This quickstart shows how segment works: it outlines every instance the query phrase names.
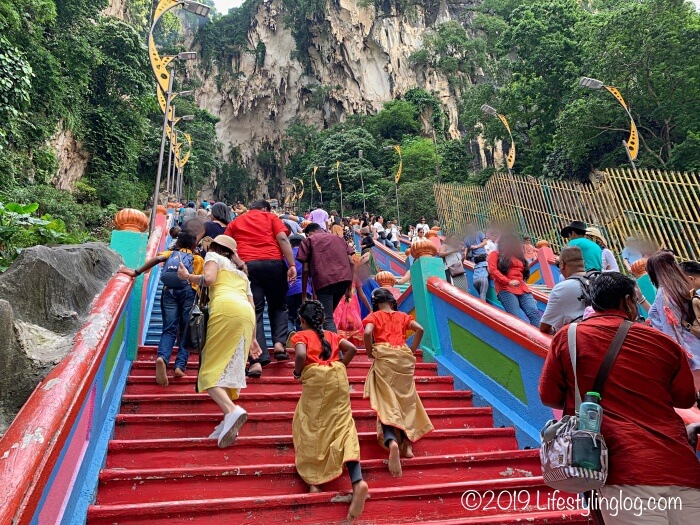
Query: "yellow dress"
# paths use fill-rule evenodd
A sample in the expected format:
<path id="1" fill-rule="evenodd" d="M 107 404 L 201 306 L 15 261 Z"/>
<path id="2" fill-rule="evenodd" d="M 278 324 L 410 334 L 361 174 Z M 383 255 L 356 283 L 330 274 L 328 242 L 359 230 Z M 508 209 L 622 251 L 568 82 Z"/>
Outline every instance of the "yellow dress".
<path id="1" fill-rule="evenodd" d="M 245 369 L 255 326 L 255 313 L 247 297 L 252 294 L 247 276 L 235 267 L 231 261 L 216 253 L 209 252 L 204 262 L 215 261 L 219 269 L 216 282 L 209 288 L 210 300 L 210 314 L 207 326 L 207 337 L 201 358 L 201 364 L 198 376 L 198 391 L 202 392 L 217 386 L 227 390 L 232 400 L 238 399 L 238 391 L 246 386 Z"/>

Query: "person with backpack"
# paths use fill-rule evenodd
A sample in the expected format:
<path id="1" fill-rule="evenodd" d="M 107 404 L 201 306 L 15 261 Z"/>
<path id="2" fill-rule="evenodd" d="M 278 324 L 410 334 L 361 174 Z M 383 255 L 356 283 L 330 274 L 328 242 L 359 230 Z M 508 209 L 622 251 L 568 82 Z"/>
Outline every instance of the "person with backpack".
<path id="1" fill-rule="evenodd" d="M 565 325 L 582 318 L 586 308 L 590 303 L 588 291 L 591 277 L 585 270 L 585 263 L 580 249 L 575 246 L 568 246 L 561 251 L 558 262 L 559 269 L 564 280 L 556 284 L 551 291 L 546 308 L 541 319 L 539 327 L 540 331 L 546 334 L 553 334 Z"/>
<path id="2" fill-rule="evenodd" d="M 194 253 L 197 246 L 197 237 L 191 232 L 184 230 L 178 234 L 176 245 L 170 250 L 166 250 L 148 261 L 141 267 L 135 270 L 123 267 L 120 271 L 132 277 L 137 277 L 158 264 L 163 263 L 160 280 L 164 284 L 161 299 L 161 308 L 163 316 L 163 329 L 158 347 L 156 363 L 156 383 L 162 386 L 169 386 L 167 367 L 170 360 L 178 335 L 182 335 L 187 324 L 197 295 L 198 286 L 178 277 L 177 273 L 181 263 L 191 273 L 197 275 L 203 275 L 204 263 L 202 257 Z M 174 366 L 174 374 L 175 378 L 184 377 L 189 354 L 183 345 L 182 336 L 180 342 Z"/>
<path id="3" fill-rule="evenodd" d="M 627 325 L 628 330 L 613 358 L 607 377 L 602 383 L 599 403 L 603 410 L 600 431 L 607 446 L 607 477 L 599 491 L 602 498 L 599 506 L 605 525 L 695 524 L 700 516 L 700 464 L 689 442 L 689 434 L 681 417 L 674 408 L 691 408 L 696 401 L 692 373 L 683 348 L 672 338 L 642 323 L 632 323 L 638 316 L 636 286 L 632 279 L 617 272 L 603 272 L 590 283 L 590 298 L 595 312 L 587 319 L 576 324 L 572 334 L 565 327 L 553 337 L 539 380 L 539 396 L 544 405 L 564 412 L 567 417 L 577 413 L 575 389 L 576 377 L 581 397 L 594 390 L 594 382 L 621 326 Z M 645 505 L 642 511 L 622 504 L 637 498 Z M 565 474 L 583 476 L 588 473 L 573 468 Z M 567 450 L 558 453 L 558 458 L 569 458 Z M 572 350 L 576 357 L 575 372 L 571 356 Z M 660 505 L 651 506 L 651 497 Z M 551 487 L 558 483 L 549 481 Z"/>

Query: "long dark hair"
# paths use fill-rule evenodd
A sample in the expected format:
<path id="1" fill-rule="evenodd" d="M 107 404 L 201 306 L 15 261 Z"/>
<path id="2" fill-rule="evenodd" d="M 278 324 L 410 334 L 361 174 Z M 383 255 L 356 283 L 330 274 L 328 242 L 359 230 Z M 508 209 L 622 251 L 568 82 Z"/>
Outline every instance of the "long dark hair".
<path id="1" fill-rule="evenodd" d="M 687 322 L 693 322 L 694 316 L 690 299 L 690 290 L 691 286 L 687 278 L 678 265 L 672 252 L 666 251 L 659 251 L 648 258 L 646 265 L 647 272 L 652 282 L 657 288 L 662 286 L 666 296 L 681 312 Z"/>
<path id="2" fill-rule="evenodd" d="M 322 351 L 320 355 L 321 360 L 328 360 L 332 354 L 332 349 L 330 343 L 325 339 L 324 334 L 323 325 L 325 318 L 324 310 L 322 305 L 319 301 L 311 300 L 313 301 L 308 301 L 302 305 L 299 311 L 300 317 L 304 319 L 308 324 L 317 334 L 322 344 Z"/>
<path id="3" fill-rule="evenodd" d="M 523 254 L 519 238 L 513 234 L 503 234 L 499 240 L 498 245 L 498 259 L 497 268 L 502 274 L 507 275 L 512 265 L 512 258 L 516 258 L 523 263 L 523 280 L 527 280 L 530 275 L 529 265 Z"/>
<path id="4" fill-rule="evenodd" d="M 372 307 L 374 312 L 378 311 L 381 304 L 384 303 L 390 303 L 392 310 L 397 310 L 397 302 L 394 296 L 389 289 L 382 288 L 376 288 L 372 293 Z"/>

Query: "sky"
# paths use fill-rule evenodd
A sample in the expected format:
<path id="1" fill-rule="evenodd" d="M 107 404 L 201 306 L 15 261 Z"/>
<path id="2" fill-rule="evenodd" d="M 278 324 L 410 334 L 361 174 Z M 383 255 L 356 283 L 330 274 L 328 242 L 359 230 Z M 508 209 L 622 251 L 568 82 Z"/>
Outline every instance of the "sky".
<path id="1" fill-rule="evenodd" d="M 222 14 L 226 14 L 232 7 L 236 7 L 240 6 L 243 2 L 243 0 L 214 0 L 214 3 L 218 12 Z M 700 0 L 696 1 L 700 2 Z"/>

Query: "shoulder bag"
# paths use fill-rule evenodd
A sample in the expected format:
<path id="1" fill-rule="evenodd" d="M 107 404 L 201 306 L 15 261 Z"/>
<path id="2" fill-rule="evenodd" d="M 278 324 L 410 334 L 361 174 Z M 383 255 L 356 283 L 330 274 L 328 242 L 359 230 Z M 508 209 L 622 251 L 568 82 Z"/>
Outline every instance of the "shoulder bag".
<path id="1" fill-rule="evenodd" d="M 602 433 L 583 430 L 579 430 L 579 415 L 564 415 L 560 421 L 551 420 L 546 423 L 541 433 L 542 444 L 540 450 L 540 456 L 544 482 L 552 488 L 572 493 L 585 492 L 598 489 L 605 485 L 608 473 L 608 451 Z M 633 323 L 625 319 L 619 327 L 596 376 L 592 390 L 602 395 L 604 384 L 626 336 Z M 577 323 L 571 323 L 568 329 L 568 344 L 575 381 L 575 405 L 577 413 L 581 403 L 581 398 L 577 380 L 576 351 L 576 339 Z M 582 465 L 597 465 L 594 469 Z"/>
<path id="2" fill-rule="evenodd" d="M 193 353 L 201 353 L 206 343 L 207 325 L 209 318 L 209 305 L 208 288 L 200 285 L 200 289 L 193 306 L 190 315 L 183 337 L 183 347 Z"/>

